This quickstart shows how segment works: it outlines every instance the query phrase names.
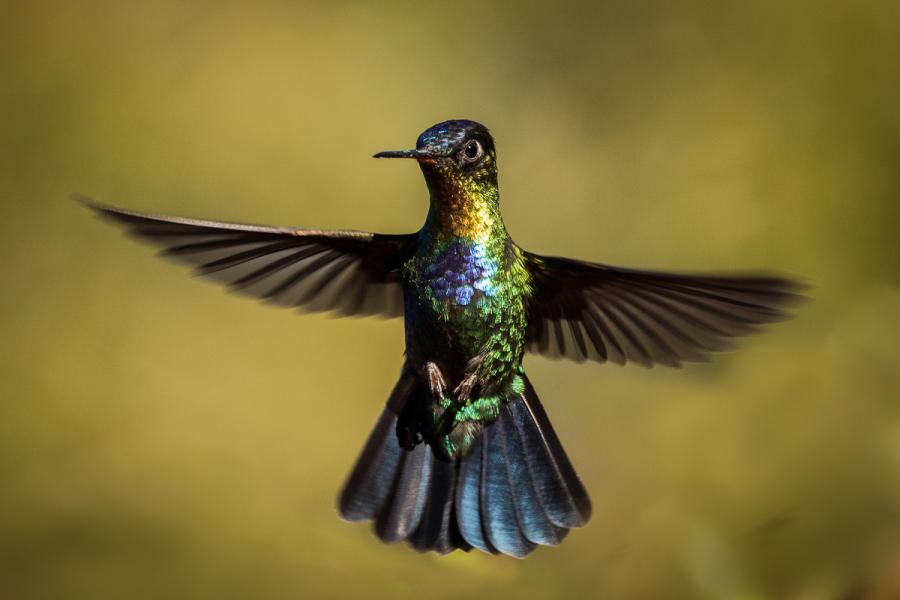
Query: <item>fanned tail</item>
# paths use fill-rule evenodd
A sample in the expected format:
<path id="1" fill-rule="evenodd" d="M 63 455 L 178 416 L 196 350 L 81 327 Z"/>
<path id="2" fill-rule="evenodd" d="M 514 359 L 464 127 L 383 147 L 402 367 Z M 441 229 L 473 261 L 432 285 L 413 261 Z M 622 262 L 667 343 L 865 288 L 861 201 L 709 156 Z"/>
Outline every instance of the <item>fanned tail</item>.
<path id="1" fill-rule="evenodd" d="M 525 557 L 539 545 L 559 545 L 571 528 L 585 525 L 592 509 L 588 495 L 567 457 L 529 381 L 523 376 L 526 389 L 503 404 L 495 421 L 485 424 L 480 438 L 466 455 L 449 458 L 428 443 L 406 443 L 404 415 L 429 401 L 426 388 L 405 374 L 396 386 L 350 474 L 339 499 L 340 516 L 349 521 L 375 520 L 375 534 L 387 544 L 406 540 L 415 550 L 446 554 L 458 548 L 467 551 L 474 547 L 488 553 Z"/>

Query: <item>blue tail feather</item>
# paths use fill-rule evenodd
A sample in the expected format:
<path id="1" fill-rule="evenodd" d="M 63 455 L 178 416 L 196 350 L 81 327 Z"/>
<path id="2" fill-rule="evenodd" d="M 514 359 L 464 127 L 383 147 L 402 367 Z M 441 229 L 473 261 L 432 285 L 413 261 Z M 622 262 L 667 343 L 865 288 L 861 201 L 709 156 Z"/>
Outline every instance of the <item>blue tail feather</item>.
<path id="1" fill-rule="evenodd" d="M 399 542 L 406 539 L 418 528 L 422 515 L 429 485 L 433 455 L 430 448 L 424 444 L 419 444 L 411 450 L 402 449 L 403 461 L 389 499 L 384 509 L 376 520 L 376 531 L 380 539 L 387 543 Z"/>
<path id="2" fill-rule="evenodd" d="M 338 502 L 341 515 L 348 520 L 374 519 L 376 535 L 387 544 L 404 540 L 420 551 L 433 551 L 444 554 L 458 548 L 525 557 L 538 545 L 558 545 L 572 527 L 584 525 L 590 516 L 590 502 L 527 378 L 523 394 L 508 397 L 496 420 L 485 424 L 481 435 L 468 454 L 447 459 L 444 454 L 422 438 L 421 424 L 416 419 L 418 404 L 423 402 L 423 387 L 402 377 L 364 447 Z"/>
<path id="3" fill-rule="evenodd" d="M 386 409 L 382 413 L 367 441 L 339 499 L 339 511 L 342 517 L 349 521 L 358 521 L 374 518 L 385 504 L 401 457 L 401 448 L 393 440 L 398 416 Z"/>
<path id="4" fill-rule="evenodd" d="M 450 532 L 451 528 L 455 528 L 453 508 L 456 482 L 456 465 L 445 457 L 436 455 L 432 452 L 432 464 L 430 485 L 427 494 L 427 498 L 419 527 L 410 541 L 414 548 L 420 551 L 433 550 L 441 554 L 446 554 L 459 546 L 457 542 L 462 541 L 458 536 L 454 539 Z"/>
<path id="5" fill-rule="evenodd" d="M 502 408 L 495 428 L 503 444 L 503 455 L 512 494 L 518 522 L 524 536 L 533 543 L 544 545 L 558 545 L 566 535 L 567 530 L 557 527 L 551 522 L 539 497 L 536 492 L 532 470 L 542 468 L 538 465 L 533 467 L 528 462 L 519 433 L 510 411 L 509 404 Z"/>
<path id="6" fill-rule="evenodd" d="M 529 460 L 530 464 L 544 468 L 537 470 L 552 471 L 560 479 L 561 487 L 572 504 L 566 514 L 561 514 L 558 526 L 567 528 L 580 527 L 587 523 L 591 514 L 591 504 L 588 494 L 568 458 L 529 380 L 523 375 L 525 389 L 522 399 L 531 417 L 521 420 L 520 432 L 537 431 L 544 444 L 528 444 L 523 434 L 523 443 L 526 450 L 536 450 L 543 446 L 550 460 Z"/>
<path id="7" fill-rule="evenodd" d="M 485 538 L 482 522 L 480 497 L 481 493 L 482 465 L 482 443 L 475 443 L 468 455 L 461 460 L 458 479 L 458 491 L 456 499 L 456 512 L 461 535 L 471 546 L 488 553 L 497 553 L 496 549 Z"/>
<path id="8" fill-rule="evenodd" d="M 500 552 L 521 558 L 525 556 L 533 550 L 535 545 L 524 537 L 517 518 L 512 485 L 507 472 L 499 429 L 499 422 L 495 422 L 492 426 L 485 428 L 482 435 L 482 446 L 483 476 L 481 484 L 481 510 L 484 528 L 489 540 Z"/>
<path id="9" fill-rule="evenodd" d="M 565 528 L 580 526 L 581 520 L 577 506 L 568 487 L 543 440 L 539 430 L 535 427 L 531 413 L 524 402 L 517 402 L 509 406 L 511 412 L 526 454 L 526 460 L 533 468 L 532 475 L 535 489 L 550 521 L 557 526 Z"/>

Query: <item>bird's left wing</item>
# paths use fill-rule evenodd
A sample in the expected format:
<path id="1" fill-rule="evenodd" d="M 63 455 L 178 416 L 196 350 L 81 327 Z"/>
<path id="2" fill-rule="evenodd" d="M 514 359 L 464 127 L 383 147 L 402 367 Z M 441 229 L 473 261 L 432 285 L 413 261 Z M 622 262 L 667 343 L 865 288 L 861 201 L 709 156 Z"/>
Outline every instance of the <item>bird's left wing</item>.
<path id="1" fill-rule="evenodd" d="M 789 279 L 771 276 L 709 275 L 690 275 L 626 269 L 563 258 L 541 256 L 522 251 L 524 263 L 531 276 L 532 292 L 526 305 L 528 321 L 527 336 L 528 350 L 551 357 L 621 363 L 630 361 L 647 366 L 657 363 L 677 367 L 683 361 L 704 361 L 709 352 L 730 348 L 730 338 L 753 332 L 759 325 L 785 318 L 784 308 L 802 298 L 796 293 L 803 287 Z"/>
<path id="2" fill-rule="evenodd" d="M 335 311 L 338 316 L 378 315 L 388 317 L 403 316 L 401 265 L 413 250 L 415 235 L 385 235 L 349 230 L 313 230 L 228 223 L 146 214 L 99 204 L 78 198 L 101 216 L 125 226 L 130 234 L 163 248 L 162 255 L 194 266 L 197 275 L 223 283 L 238 292 L 289 307 L 300 307 L 310 312 Z"/>

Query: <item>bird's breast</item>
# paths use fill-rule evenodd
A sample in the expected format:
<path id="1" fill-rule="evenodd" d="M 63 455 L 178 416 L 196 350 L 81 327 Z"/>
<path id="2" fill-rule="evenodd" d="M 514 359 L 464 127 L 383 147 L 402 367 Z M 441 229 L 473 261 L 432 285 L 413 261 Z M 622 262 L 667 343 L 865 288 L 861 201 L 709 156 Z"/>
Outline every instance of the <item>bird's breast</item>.
<path id="1" fill-rule="evenodd" d="M 422 355 L 423 360 L 431 360 L 426 354 L 444 354 L 452 362 L 466 362 L 500 340 L 505 344 L 518 345 L 522 343 L 524 311 L 522 301 L 523 290 L 507 260 L 502 240 L 491 244 L 479 244 L 457 238 L 420 252 L 406 265 L 404 276 L 406 283 L 406 307 L 407 351 L 411 356 Z"/>
<path id="2" fill-rule="evenodd" d="M 458 242 L 449 245 L 430 260 L 423 261 L 422 270 L 422 283 L 429 298 L 438 309 L 451 311 L 463 309 L 472 305 L 484 304 L 484 299 L 497 296 L 502 277 L 499 260 L 491 256 L 485 246 L 480 244 L 469 245 L 463 242 Z"/>

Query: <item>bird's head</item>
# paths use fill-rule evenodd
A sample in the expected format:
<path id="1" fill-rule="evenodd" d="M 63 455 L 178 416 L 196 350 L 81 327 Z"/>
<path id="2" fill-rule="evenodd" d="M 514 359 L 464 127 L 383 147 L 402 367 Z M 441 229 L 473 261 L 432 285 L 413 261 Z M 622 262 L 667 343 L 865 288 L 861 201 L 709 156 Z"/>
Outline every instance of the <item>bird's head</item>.
<path id="1" fill-rule="evenodd" d="M 486 127 L 476 122 L 467 120 L 451 120 L 434 125 L 423 132 L 418 138 L 415 149 L 383 152 L 373 155 L 377 158 L 408 158 L 417 160 L 432 192 L 441 195 L 456 195 L 462 192 L 481 193 L 497 186 L 497 169 L 494 142 Z"/>

